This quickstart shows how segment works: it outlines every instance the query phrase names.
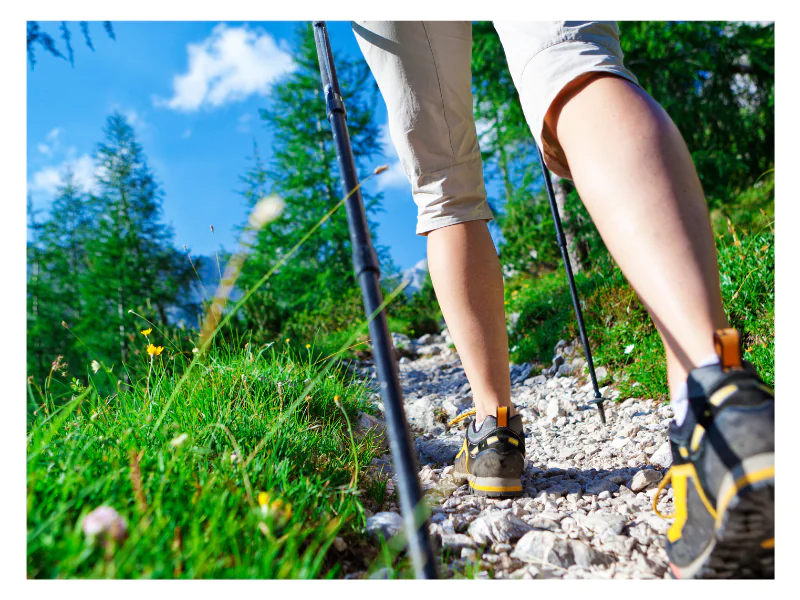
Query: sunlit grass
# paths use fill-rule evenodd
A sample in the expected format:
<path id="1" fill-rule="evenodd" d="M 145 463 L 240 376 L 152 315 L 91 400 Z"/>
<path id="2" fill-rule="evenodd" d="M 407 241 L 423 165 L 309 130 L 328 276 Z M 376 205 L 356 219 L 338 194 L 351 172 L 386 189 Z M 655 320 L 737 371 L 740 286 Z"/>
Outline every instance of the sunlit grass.
<path id="1" fill-rule="evenodd" d="M 308 577 L 336 576 L 339 566 L 327 554 L 336 535 L 351 535 L 365 525 L 359 477 L 379 453 L 375 437 L 352 435 L 349 423 L 358 422 L 358 411 L 369 411 L 369 389 L 340 369 L 330 369 L 311 393 L 301 397 L 309 380 L 318 374 L 321 366 L 283 346 L 256 349 L 212 350 L 195 370 L 176 397 L 169 415 L 157 426 L 151 408 L 158 409 L 175 389 L 177 375 L 167 375 L 156 356 L 149 394 L 145 382 L 136 383 L 111 397 L 99 397 L 91 385 L 60 409 L 32 416 L 28 449 L 28 576 L 36 578 L 67 577 Z M 121 543 L 85 536 L 80 527 L 87 514 L 99 506 L 112 506 L 128 523 L 128 537 Z M 276 429 L 272 425 L 296 401 L 300 406 Z M 261 449 L 248 461 L 257 445 Z"/>
<path id="2" fill-rule="evenodd" d="M 342 564 L 328 554 L 336 536 L 359 536 L 365 524 L 365 500 L 378 507 L 385 497 L 385 482 L 364 476 L 373 458 L 381 452 L 372 432 L 355 432 L 359 412 L 372 412 L 368 387 L 348 374 L 335 359 L 363 337 L 366 323 L 353 323 L 343 346 L 322 356 L 309 341 L 298 351 L 287 338 L 283 344 L 215 343 L 217 335 L 249 297 L 344 203 L 344 198 L 230 309 L 226 303 L 251 246 L 253 234 L 280 213 L 259 202 L 243 235 L 240 251 L 231 257 L 191 353 L 184 352 L 143 315 L 129 311 L 147 323 L 140 364 L 123 365 L 119 370 L 93 359 L 86 382 L 76 379 L 67 387 L 52 377 L 65 369 L 57 358 L 43 388 L 29 379 L 28 458 L 28 575 L 32 578 L 73 577 L 118 577 L 301 578 L 337 576 Z M 114 531 L 103 532 L 101 522 L 113 514 Z M 381 309 L 400 292 L 399 288 L 387 296 Z"/>

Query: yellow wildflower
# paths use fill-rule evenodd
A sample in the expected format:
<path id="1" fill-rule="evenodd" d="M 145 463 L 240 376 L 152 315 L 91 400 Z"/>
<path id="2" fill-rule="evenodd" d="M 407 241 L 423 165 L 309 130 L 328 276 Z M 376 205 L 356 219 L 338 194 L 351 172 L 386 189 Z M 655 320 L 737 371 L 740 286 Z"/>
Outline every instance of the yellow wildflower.
<path id="1" fill-rule="evenodd" d="M 152 332 L 152 328 L 147 328 L 149 329 L 141 330 L 140 332 L 142 335 L 147 336 Z"/>
<path id="2" fill-rule="evenodd" d="M 311 345 L 310 344 L 306 344 L 306 349 L 310 349 Z"/>
<path id="3" fill-rule="evenodd" d="M 286 337 L 285 342 L 288 343 L 290 342 L 290 338 L 287 338 Z"/>
<path id="4" fill-rule="evenodd" d="M 267 492 L 263 491 L 259 493 L 258 498 L 258 502 L 260 506 L 264 506 L 268 504 L 269 500 L 269 496 Z"/>
<path id="5" fill-rule="evenodd" d="M 163 346 L 156 346 L 150 343 L 147 347 L 147 351 L 149 355 L 153 356 L 153 355 L 157 356 L 161 354 L 163 350 Z"/>
<path id="6" fill-rule="evenodd" d="M 334 401 L 336 404 L 340 404 L 340 397 L 339 395 L 335 395 L 334 397 Z"/>

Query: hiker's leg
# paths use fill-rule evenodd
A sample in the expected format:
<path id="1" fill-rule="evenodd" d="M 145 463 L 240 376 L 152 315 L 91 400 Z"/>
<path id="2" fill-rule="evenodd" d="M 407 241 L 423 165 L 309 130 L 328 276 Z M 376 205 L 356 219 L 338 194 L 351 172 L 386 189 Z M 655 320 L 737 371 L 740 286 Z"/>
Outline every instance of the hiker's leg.
<path id="1" fill-rule="evenodd" d="M 478 424 L 488 415 L 494 415 L 498 405 L 511 407 L 508 344 L 504 308 L 503 281 L 500 263 L 486 223 L 480 219 L 430 231 L 427 242 L 429 268 L 439 303 L 470 383 L 476 404 Z"/>
<path id="2" fill-rule="evenodd" d="M 689 370 L 714 355 L 713 330 L 727 326 L 722 308 L 715 246 L 703 191 L 687 148 L 677 128 L 661 107 L 641 88 L 617 77 L 602 75 L 583 78 L 568 89 L 551 108 L 546 120 L 564 151 L 577 189 L 607 247 L 655 320 L 664 340 L 667 351 L 671 390 L 684 384 Z"/>
<path id="3" fill-rule="evenodd" d="M 666 348 L 670 388 L 674 397 L 684 387 L 688 370 L 715 355 L 712 332 L 727 323 L 721 305 L 715 249 L 704 196 L 689 154 L 677 129 L 660 106 L 640 88 L 634 75 L 623 64 L 616 22 L 551 22 L 538 24 L 496 23 L 529 125 L 545 155 L 548 166 L 558 176 L 572 178 L 607 247 L 655 320 Z M 552 39 L 545 43 L 530 44 L 531 31 L 541 39 L 549 28 Z"/>
<path id="4" fill-rule="evenodd" d="M 357 22 L 352 25 L 358 43 L 373 73 L 386 103 L 391 137 L 411 186 L 418 213 L 417 234 L 428 235 L 428 261 L 434 287 L 447 325 L 460 356 L 473 393 L 479 422 L 499 406 L 510 406 L 510 382 L 501 267 L 486 224 L 493 217 L 486 200 L 481 160 L 474 120 L 471 87 L 471 57 L 472 35 L 470 22 L 407 22 Z"/>

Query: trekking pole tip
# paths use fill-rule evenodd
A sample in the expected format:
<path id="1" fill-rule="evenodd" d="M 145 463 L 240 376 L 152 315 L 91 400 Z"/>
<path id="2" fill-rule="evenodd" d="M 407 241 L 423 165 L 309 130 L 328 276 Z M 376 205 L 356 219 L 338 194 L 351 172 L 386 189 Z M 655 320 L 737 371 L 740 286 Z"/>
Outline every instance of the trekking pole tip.
<path id="1" fill-rule="evenodd" d="M 603 396 L 597 395 L 590 403 L 594 403 L 599 412 L 600 418 L 603 425 L 606 425 L 606 418 L 603 404 L 604 400 Z"/>

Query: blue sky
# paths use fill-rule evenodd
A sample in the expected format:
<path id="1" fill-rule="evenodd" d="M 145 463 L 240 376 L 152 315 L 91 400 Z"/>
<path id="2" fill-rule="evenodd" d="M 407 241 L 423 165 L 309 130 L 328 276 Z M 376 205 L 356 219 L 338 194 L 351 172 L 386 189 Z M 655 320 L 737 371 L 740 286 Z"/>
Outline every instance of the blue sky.
<path id="1" fill-rule="evenodd" d="M 164 219 L 174 227 L 176 247 L 188 246 L 193 254 L 210 254 L 221 247 L 232 250 L 236 242 L 234 228 L 246 219 L 246 207 L 239 191 L 239 177 L 245 172 L 255 139 L 261 152 L 268 155 L 269 137 L 258 118 L 258 109 L 264 107 L 270 84 L 291 65 L 290 49 L 295 22 L 114 22 L 116 41 L 109 39 L 99 23 L 90 23 L 94 53 L 85 45 L 77 22 L 71 23 L 76 66 L 38 50 L 36 68 L 27 72 L 27 183 L 35 206 L 46 211 L 65 167 L 70 164 L 84 188 L 93 183 L 92 151 L 101 140 L 105 118 L 116 109 L 127 116 L 134 127 L 164 193 Z M 374 163 L 393 166 L 373 184 L 384 190 L 384 212 L 377 216 L 379 243 L 389 246 L 396 265 L 404 270 L 425 257 L 425 240 L 414 233 L 417 212 L 407 183 L 385 134 L 386 157 Z M 334 55 L 362 59 L 348 22 L 328 22 Z M 53 36 L 59 48 L 64 50 L 57 23 L 41 23 L 42 28 Z M 382 101 L 376 118 L 385 126 L 386 114 Z"/>

